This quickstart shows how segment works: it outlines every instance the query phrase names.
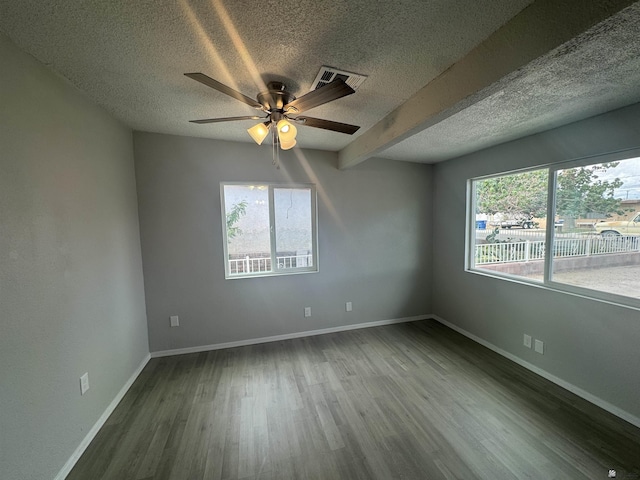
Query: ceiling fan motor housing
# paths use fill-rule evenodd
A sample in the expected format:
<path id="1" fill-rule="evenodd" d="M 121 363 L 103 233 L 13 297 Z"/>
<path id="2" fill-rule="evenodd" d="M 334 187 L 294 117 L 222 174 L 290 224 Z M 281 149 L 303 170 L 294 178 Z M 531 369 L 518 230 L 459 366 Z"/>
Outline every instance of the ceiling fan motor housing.
<path id="1" fill-rule="evenodd" d="M 297 98 L 292 93 L 287 91 L 285 85 L 280 82 L 269 82 L 267 86 L 268 90 L 257 95 L 257 100 L 267 111 L 283 113 L 283 107 Z"/>

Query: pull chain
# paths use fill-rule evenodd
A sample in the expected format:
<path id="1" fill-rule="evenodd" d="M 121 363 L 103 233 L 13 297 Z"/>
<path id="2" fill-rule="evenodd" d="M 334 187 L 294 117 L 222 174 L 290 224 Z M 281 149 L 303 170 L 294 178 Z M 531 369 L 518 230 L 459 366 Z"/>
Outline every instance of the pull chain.
<path id="1" fill-rule="evenodd" d="M 280 169 L 279 160 L 279 155 L 280 151 L 277 133 L 277 128 L 274 127 L 276 126 L 272 126 L 272 151 L 273 159 L 272 164 L 275 165 L 278 170 Z"/>

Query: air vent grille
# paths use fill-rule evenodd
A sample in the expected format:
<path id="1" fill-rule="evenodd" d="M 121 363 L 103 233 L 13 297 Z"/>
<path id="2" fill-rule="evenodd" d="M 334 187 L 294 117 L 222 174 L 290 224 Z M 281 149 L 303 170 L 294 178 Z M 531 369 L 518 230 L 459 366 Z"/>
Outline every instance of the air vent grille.
<path id="1" fill-rule="evenodd" d="M 311 91 L 315 90 L 338 78 L 343 80 L 348 85 L 355 90 L 367 79 L 368 76 L 341 70 L 326 66 L 322 66 L 312 85 Z"/>

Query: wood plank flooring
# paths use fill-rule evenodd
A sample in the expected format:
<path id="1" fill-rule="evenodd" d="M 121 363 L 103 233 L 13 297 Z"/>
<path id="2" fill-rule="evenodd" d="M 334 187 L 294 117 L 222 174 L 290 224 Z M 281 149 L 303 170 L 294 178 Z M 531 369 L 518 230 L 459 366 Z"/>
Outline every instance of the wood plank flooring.
<path id="1" fill-rule="evenodd" d="M 617 469 L 617 478 L 640 479 L 640 430 L 433 321 L 422 321 L 209 352 L 152 359 L 69 475 L 67 480 L 290 479 L 606 479 L 610 469 Z"/>

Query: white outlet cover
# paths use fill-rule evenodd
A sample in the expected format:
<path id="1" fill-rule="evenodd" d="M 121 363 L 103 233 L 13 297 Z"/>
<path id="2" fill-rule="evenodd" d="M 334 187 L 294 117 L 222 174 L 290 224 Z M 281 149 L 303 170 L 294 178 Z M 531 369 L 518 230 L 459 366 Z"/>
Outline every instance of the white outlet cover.
<path id="1" fill-rule="evenodd" d="M 307 317 L 311 317 L 311 307 L 305 307 L 304 310 L 304 316 Z"/>
<path id="2" fill-rule="evenodd" d="M 352 302 L 346 302 L 346 310 L 347 312 L 351 312 L 352 310 Z"/>
<path id="3" fill-rule="evenodd" d="M 88 372 L 86 372 L 80 377 L 80 381 L 81 395 L 84 395 L 89 389 L 90 388 L 89 383 Z"/>
<path id="4" fill-rule="evenodd" d="M 544 354 L 544 345 L 543 341 L 535 339 L 535 350 L 537 353 Z"/>
<path id="5" fill-rule="evenodd" d="M 531 348 L 532 344 L 532 338 L 530 335 L 524 334 L 524 339 L 523 343 L 525 347 L 530 348 Z"/>
<path id="6" fill-rule="evenodd" d="M 179 326 L 179 317 L 176 315 L 170 317 L 170 325 L 171 327 L 175 327 Z"/>

